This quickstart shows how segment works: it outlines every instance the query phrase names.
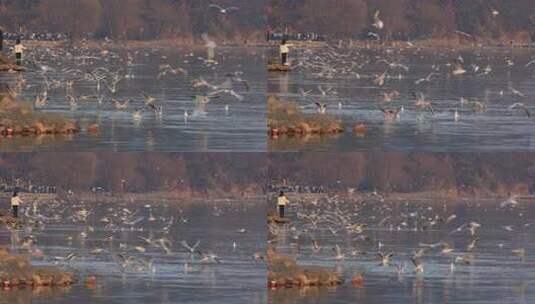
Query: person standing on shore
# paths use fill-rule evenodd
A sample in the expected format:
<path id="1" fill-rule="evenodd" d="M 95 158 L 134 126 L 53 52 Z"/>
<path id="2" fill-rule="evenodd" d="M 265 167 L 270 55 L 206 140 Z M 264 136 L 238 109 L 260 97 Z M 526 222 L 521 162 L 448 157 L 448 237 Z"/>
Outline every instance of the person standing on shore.
<path id="1" fill-rule="evenodd" d="M 26 48 L 22 45 L 20 38 L 18 38 L 14 47 L 14 52 L 16 57 L 16 61 L 17 65 L 21 65 L 22 63 L 23 53 Z"/>
<path id="2" fill-rule="evenodd" d="M 289 48 L 293 45 L 287 44 L 287 42 L 284 38 L 281 42 L 280 48 L 280 52 L 281 60 L 282 65 L 288 66 L 289 64 L 288 57 L 290 49 Z"/>
<path id="3" fill-rule="evenodd" d="M 11 204 L 13 216 L 14 218 L 18 218 L 18 211 L 19 207 L 22 203 L 22 201 L 18 195 L 19 194 L 15 191 L 11 199 Z"/>
<path id="4" fill-rule="evenodd" d="M 280 218 L 284 218 L 285 212 L 285 207 L 289 202 L 288 198 L 285 196 L 283 191 L 280 191 L 280 192 L 279 196 L 277 200 L 277 204 L 279 211 L 279 216 Z"/>

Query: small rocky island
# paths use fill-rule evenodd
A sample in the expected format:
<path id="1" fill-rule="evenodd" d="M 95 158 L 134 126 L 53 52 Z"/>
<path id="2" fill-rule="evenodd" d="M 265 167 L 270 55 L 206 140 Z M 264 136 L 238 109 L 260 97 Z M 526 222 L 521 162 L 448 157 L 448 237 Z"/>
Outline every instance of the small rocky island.
<path id="1" fill-rule="evenodd" d="M 306 114 L 301 111 L 296 104 L 280 100 L 277 96 L 270 96 L 268 99 L 268 130 L 272 138 L 275 138 L 281 135 L 286 135 L 291 136 L 313 134 L 324 135 L 332 135 L 344 132 L 344 129 L 341 122 L 326 114 Z"/>
<path id="2" fill-rule="evenodd" d="M 291 257 L 276 253 L 272 250 L 268 250 L 268 288 L 286 288 L 297 287 L 320 286 L 334 286 L 343 284 L 343 280 L 340 275 L 324 267 L 314 266 L 301 266 Z"/>

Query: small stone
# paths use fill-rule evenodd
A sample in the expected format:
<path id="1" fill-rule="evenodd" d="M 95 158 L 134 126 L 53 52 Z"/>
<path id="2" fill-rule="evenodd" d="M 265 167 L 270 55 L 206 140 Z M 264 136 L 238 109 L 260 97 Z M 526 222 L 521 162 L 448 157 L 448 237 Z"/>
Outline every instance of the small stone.
<path id="1" fill-rule="evenodd" d="M 364 277 L 360 274 L 358 274 L 354 276 L 351 281 L 352 285 L 359 288 L 364 286 Z"/>
<path id="2" fill-rule="evenodd" d="M 90 124 L 92 125 L 88 126 L 87 131 L 90 133 L 98 133 L 100 130 L 100 128 L 98 124 Z"/>
<path id="3" fill-rule="evenodd" d="M 86 278 L 85 282 L 86 286 L 92 286 L 96 285 L 97 282 L 97 278 L 94 276 L 90 276 Z"/>
<path id="4" fill-rule="evenodd" d="M 365 134 L 367 132 L 367 128 L 364 123 L 358 123 L 360 124 L 356 124 L 353 129 L 354 133 L 359 134 Z"/>

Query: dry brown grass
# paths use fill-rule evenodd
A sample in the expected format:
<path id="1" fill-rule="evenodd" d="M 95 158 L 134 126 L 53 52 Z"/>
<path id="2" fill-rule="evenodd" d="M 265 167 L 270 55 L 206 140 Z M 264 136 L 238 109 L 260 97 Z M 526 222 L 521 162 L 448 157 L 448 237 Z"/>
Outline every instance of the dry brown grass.
<path id="1" fill-rule="evenodd" d="M 342 133 L 344 130 L 341 122 L 328 115 L 322 114 L 306 114 L 299 110 L 297 105 L 294 103 L 282 101 L 277 96 L 270 96 L 268 99 L 268 126 L 269 132 L 273 138 L 280 135 L 295 135 L 318 134 L 335 134 Z"/>
<path id="2" fill-rule="evenodd" d="M 5 249 L 0 248 L 0 285 L 5 288 L 9 287 L 32 286 L 30 287 L 49 286 L 68 286 L 74 284 L 76 281 L 74 274 L 69 272 L 63 272 L 54 267 L 35 267 L 31 265 L 27 257 L 22 255 L 12 255 Z"/>
<path id="3" fill-rule="evenodd" d="M 276 253 L 270 249 L 268 249 L 268 284 L 270 288 L 287 287 L 297 287 L 320 286 L 334 286 L 342 284 L 343 282 L 342 278 L 334 272 L 322 267 L 314 266 L 301 266 L 291 257 Z"/>
<path id="4" fill-rule="evenodd" d="M 15 135 L 64 134 L 71 134 L 79 131 L 74 122 L 70 120 L 57 115 L 41 113 L 34 111 L 32 103 L 17 100 L 7 93 L 0 96 L 0 133 L 5 136 Z"/>

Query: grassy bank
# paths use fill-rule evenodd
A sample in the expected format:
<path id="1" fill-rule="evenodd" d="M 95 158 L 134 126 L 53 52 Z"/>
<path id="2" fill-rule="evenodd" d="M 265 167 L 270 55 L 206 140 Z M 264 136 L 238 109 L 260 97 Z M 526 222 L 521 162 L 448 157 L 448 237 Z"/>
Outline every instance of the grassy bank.
<path id="1" fill-rule="evenodd" d="M 304 113 L 299 109 L 297 104 L 289 102 L 281 101 L 277 96 L 270 96 L 268 99 L 268 131 L 272 138 L 275 138 L 281 135 L 287 135 L 292 136 L 296 135 L 319 134 L 325 135 L 343 133 L 344 129 L 341 122 L 326 114 L 308 114 Z"/>

